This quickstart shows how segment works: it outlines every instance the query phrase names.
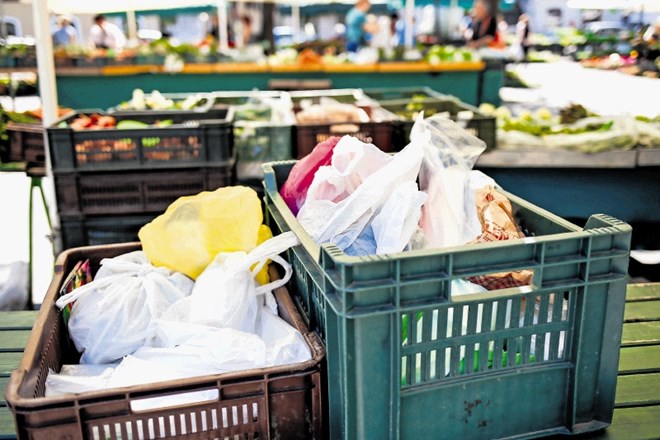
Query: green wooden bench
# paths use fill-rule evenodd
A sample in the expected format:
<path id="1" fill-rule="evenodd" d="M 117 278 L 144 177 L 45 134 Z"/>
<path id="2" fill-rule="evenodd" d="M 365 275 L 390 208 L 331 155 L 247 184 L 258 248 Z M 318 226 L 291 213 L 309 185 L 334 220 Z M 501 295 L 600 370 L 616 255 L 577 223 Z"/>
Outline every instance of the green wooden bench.
<path id="1" fill-rule="evenodd" d="M 660 434 L 660 283 L 658 284 L 636 284 L 628 287 L 619 371 L 615 409 L 612 425 L 606 430 L 592 434 L 573 437 L 575 439 L 592 439 L 609 440 L 634 439 L 638 440 L 659 438 Z M 37 312 L 0 312 L 0 390 L 4 390 L 0 401 L 0 439 L 15 439 L 15 432 L 13 417 L 4 400 L 4 392 L 10 373 L 18 365 L 32 325 Z M 563 436 L 556 439 L 567 439 Z"/>

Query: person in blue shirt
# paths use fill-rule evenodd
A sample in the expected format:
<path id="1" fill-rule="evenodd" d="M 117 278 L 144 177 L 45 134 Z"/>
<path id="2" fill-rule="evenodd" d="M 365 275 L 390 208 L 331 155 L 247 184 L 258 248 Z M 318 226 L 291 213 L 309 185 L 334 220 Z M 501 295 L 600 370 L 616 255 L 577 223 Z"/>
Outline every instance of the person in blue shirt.
<path id="1" fill-rule="evenodd" d="M 71 23 L 71 19 L 67 16 L 59 16 L 57 22 L 60 28 L 52 34 L 53 44 L 55 46 L 64 46 L 76 43 L 77 39 L 77 33 L 75 29 Z"/>
<path id="2" fill-rule="evenodd" d="M 372 34 L 377 32 L 377 25 L 374 23 L 367 23 L 367 13 L 370 8 L 369 0 L 358 0 L 356 4 L 348 13 L 346 17 L 346 49 L 350 52 L 355 52 L 366 43 L 367 34 Z"/>

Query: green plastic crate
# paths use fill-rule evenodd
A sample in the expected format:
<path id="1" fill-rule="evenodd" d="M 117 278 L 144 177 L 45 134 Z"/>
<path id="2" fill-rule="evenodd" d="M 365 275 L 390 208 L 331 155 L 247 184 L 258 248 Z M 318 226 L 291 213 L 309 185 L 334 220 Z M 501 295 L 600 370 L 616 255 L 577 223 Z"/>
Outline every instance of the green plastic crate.
<path id="1" fill-rule="evenodd" d="M 289 120 L 277 122 L 273 121 L 259 121 L 241 120 L 239 108 L 235 107 L 234 132 L 234 148 L 237 166 L 236 173 L 239 183 L 244 184 L 254 181 L 260 182 L 263 177 L 262 164 L 268 162 L 286 160 L 293 158 L 293 127 L 295 123 L 295 117 L 292 111 Z M 246 104 L 251 97 L 267 98 L 271 100 L 290 100 L 288 92 L 252 90 L 254 91 L 212 92 L 215 107 L 230 106 L 240 106 Z"/>
<path id="2" fill-rule="evenodd" d="M 390 101 L 409 100 L 416 96 L 422 96 L 439 99 L 446 99 L 448 96 L 441 93 L 437 92 L 429 87 L 403 87 L 399 88 L 395 87 L 393 88 L 382 88 L 364 89 L 364 93 L 370 98 L 380 103 L 384 103 Z"/>
<path id="3" fill-rule="evenodd" d="M 478 108 L 464 103 L 452 97 L 447 96 L 443 98 L 426 97 L 420 104 L 426 109 L 436 113 L 448 112 L 451 119 L 458 122 L 467 131 L 473 135 L 483 140 L 486 144 L 488 149 L 492 149 L 496 147 L 496 134 L 497 128 L 495 116 L 487 116 L 480 112 Z M 411 100 L 393 100 L 380 102 L 381 107 L 397 115 L 398 120 L 394 125 L 393 141 L 398 151 L 406 146 L 410 140 L 410 133 L 414 123 L 413 119 L 409 117 L 400 115 L 399 112 L 405 112 L 407 106 Z M 458 117 L 459 113 L 465 111 L 472 112 L 473 116 L 468 119 L 462 119 Z M 430 117 L 432 115 L 426 110 L 425 114 Z"/>
<path id="4" fill-rule="evenodd" d="M 608 427 L 613 413 L 630 244 L 632 229 L 626 224 L 602 214 L 592 216 L 583 229 L 506 192 L 528 238 L 515 240 L 377 256 L 349 257 L 332 244 L 316 245 L 296 220 L 278 192 L 295 161 L 264 165 L 267 221 L 275 233 L 293 229 L 303 243 L 286 253 L 295 271 L 291 290 L 299 308 L 326 343 L 328 368 L 329 438 L 403 438 L 407 439 L 532 438 L 558 434 L 572 435 Z M 469 276 L 529 268 L 534 271 L 533 285 L 452 298 L 451 281 Z M 540 307 L 536 322 L 530 304 Z"/>

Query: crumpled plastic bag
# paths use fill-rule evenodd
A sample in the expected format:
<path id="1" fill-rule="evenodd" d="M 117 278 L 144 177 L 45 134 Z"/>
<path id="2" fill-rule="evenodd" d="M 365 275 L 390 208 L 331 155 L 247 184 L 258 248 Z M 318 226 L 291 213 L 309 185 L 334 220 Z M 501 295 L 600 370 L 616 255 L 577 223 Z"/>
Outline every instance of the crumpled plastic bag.
<path id="1" fill-rule="evenodd" d="M 320 167 L 331 163 L 333 150 L 339 141 L 341 137 L 331 137 L 315 146 L 311 153 L 300 160 L 293 166 L 287 179 L 280 189 L 280 194 L 283 199 L 294 215 L 297 215 L 300 209 L 305 202 L 309 188 L 313 181 L 315 174 Z"/>
<path id="2" fill-rule="evenodd" d="M 99 364 L 113 362 L 135 351 L 145 343 L 151 323 L 173 304 L 191 294 L 193 281 L 181 273 L 173 272 L 165 268 L 158 268 L 151 265 L 142 251 L 137 251 L 101 261 L 101 268 L 93 281 L 59 298 L 55 304 L 62 310 L 68 303 L 73 303 L 68 324 L 70 335 L 78 351 L 82 353 L 80 364 Z"/>
<path id="3" fill-rule="evenodd" d="M 28 291 L 28 265 L 24 262 L 15 262 L 8 264 L 0 264 L 0 311 L 24 310 L 27 304 L 29 292 Z"/>
<path id="4" fill-rule="evenodd" d="M 278 255 L 293 246 L 298 245 L 299 241 L 293 232 L 289 232 L 270 239 L 248 253 L 243 252 L 219 253 L 197 280 L 190 296 L 190 312 L 188 321 L 220 328 L 229 328 L 251 333 L 255 332 L 259 301 L 273 303 L 272 290 L 283 285 L 290 279 L 292 272 L 291 266 Z M 284 278 L 259 287 L 254 278 L 256 274 L 270 258 L 285 268 Z M 254 266 L 254 271 L 249 269 Z M 264 294 L 268 299 L 264 299 Z"/>
<path id="5" fill-rule="evenodd" d="M 510 202 L 504 195 L 498 192 L 490 185 L 477 191 L 476 201 L 478 218 L 482 225 L 482 234 L 474 240 L 475 243 L 497 241 L 524 238 L 524 235 L 518 226 L 513 216 L 513 210 Z M 492 290 L 524 286 L 532 283 L 533 271 L 529 270 L 492 273 L 468 277 L 469 281 L 482 286 L 489 290 Z"/>
<path id="6" fill-rule="evenodd" d="M 398 186 L 387 200 L 380 211 L 374 218 L 370 225 L 376 242 L 376 254 L 383 254 L 402 252 L 410 242 L 412 237 L 416 230 L 421 216 L 421 208 L 427 200 L 427 195 L 419 191 L 416 182 L 405 182 Z"/>
<path id="7" fill-rule="evenodd" d="M 316 172 L 312 183 L 309 188 L 305 202 L 306 203 L 316 200 L 326 200 L 337 203 L 343 200 L 355 191 L 365 179 L 391 161 L 392 156 L 384 152 L 372 144 L 363 143 L 353 136 L 345 135 L 339 141 L 332 152 L 331 165 L 320 167 Z"/>
<path id="8" fill-rule="evenodd" d="M 469 196 L 466 198 L 471 181 L 470 172 L 478 157 L 487 148 L 483 141 L 467 132 L 454 122 L 437 116 L 433 116 L 426 119 L 418 118 L 415 123 L 411 132 L 411 144 L 419 146 L 425 152 L 419 175 L 420 189 L 428 194 L 428 199 L 422 208 L 422 215 L 419 223 L 425 237 L 425 246 L 429 248 L 439 248 L 464 244 L 470 239 L 475 227 L 476 219 L 466 217 Z M 471 179 L 477 181 L 483 178 L 477 175 Z"/>
<path id="9" fill-rule="evenodd" d="M 187 374 L 204 374 L 270 366 L 280 362 L 293 363 L 311 359 L 311 353 L 305 340 L 297 330 L 277 317 L 277 306 L 271 290 L 286 284 L 292 275 L 292 268 L 279 254 L 300 242 L 293 232 L 287 232 L 265 242 L 249 253 L 239 252 L 218 255 L 198 279 L 190 297 L 185 298 L 172 305 L 152 327 L 152 333 L 147 345 L 132 355 L 147 360 L 156 358 L 165 362 L 171 356 L 169 363 Z M 269 259 L 279 264 L 286 270 L 283 277 L 267 285 L 257 286 L 254 276 Z"/>
<path id="10" fill-rule="evenodd" d="M 350 195 L 336 203 L 330 200 L 307 200 L 296 217 L 315 242 L 320 243 L 333 243 L 351 255 L 359 255 L 355 250 L 349 250 L 354 243 L 358 244 L 373 232 L 369 230 L 372 221 L 398 187 L 407 182 L 416 182 L 423 155 L 423 147 L 419 144 L 411 143 L 400 152 L 381 161 L 384 165 L 367 176 L 362 182 Z M 400 237 L 402 241 L 409 242 L 411 237 Z M 372 148 L 363 143 L 363 148 L 368 150 Z M 314 178 L 314 185 L 320 185 Z M 353 158 L 359 161 L 360 155 Z M 369 246 L 359 245 L 363 249 Z M 389 235 L 382 232 L 382 236 Z M 410 209 L 415 209 L 413 204 Z"/>
<path id="11" fill-rule="evenodd" d="M 202 192 L 193 196 L 181 197 L 171 204 L 163 214 L 141 228 L 138 235 L 146 255 L 155 266 L 168 268 L 185 274 L 195 280 L 219 252 L 249 251 L 273 235 L 267 226 L 262 225 L 263 218 L 260 201 L 255 191 L 242 186 L 221 187 L 213 192 Z M 265 269 L 258 279 L 262 283 L 269 282 Z"/>
<path id="12" fill-rule="evenodd" d="M 638 144 L 645 147 L 655 147 L 660 146 L 660 123 L 656 123 L 640 121 L 635 120 L 635 125 L 638 135 Z"/>
<path id="13" fill-rule="evenodd" d="M 103 364 L 99 365 L 63 365 L 59 373 L 50 370 L 45 383 L 45 397 L 52 397 L 64 394 L 103 390 L 108 388 L 108 383 L 112 376 L 115 366 L 112 364 Z"/>

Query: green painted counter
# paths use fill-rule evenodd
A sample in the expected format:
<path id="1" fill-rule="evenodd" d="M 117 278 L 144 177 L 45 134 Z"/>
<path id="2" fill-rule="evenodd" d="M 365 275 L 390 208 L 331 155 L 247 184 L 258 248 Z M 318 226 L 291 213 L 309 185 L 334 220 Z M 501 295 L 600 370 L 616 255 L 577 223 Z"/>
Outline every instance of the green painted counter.
<path id="1" fill-rule="evenodd" d="M 393 63 L 392 65 L 354 66 L 333 66 L 303 69 L 289 68 L 271 68 L 254 65 L 221 66 L 191 66 L 181 73 L 166 73 L 156 67 L 149 69 L 138 66 L 110 69 L 60 69 L 57 74 L 58 104 L 76 109 L 109 108 L 130 97 L 133 89 L 140 88 L 146 91 L 157 90 L 164 92 L 198 92 L 220 90 L 224 91 L 260 89 L 268 89 L 271 80 L 328 80 L 333 88 L 429 87 L 439 92 L 454 95 L 466 103 L 477 104 L 483 100 L 499 103 L 499 92 L 503 76 L 502 67 L 489 68 L 485 72 L 483 63 L 468 63 L 464 66 L 433 66 L 418 64 Z"/>
<path id="2" fill-rule="evenodd" d="M 612 425 L 608 429 L 595 433 L 571 437 L 577 440 L 596 439 L 600 440 L 649 439 L 657 439 L 660 432 L 660 284 L 636 284 L 628 287 L 623 329 L 623 334 L 615 408 Z M 37 312 L 0 312 L 0 390 L 4 390 L 10 373 L 19 363 L 25 343 Z M 13 418 L 4 401 L 0 399 L 0 439 L 15 439 L 15 432 Z M 555 440 L 568 439 L 564 435 L 555 438 Z"/>

